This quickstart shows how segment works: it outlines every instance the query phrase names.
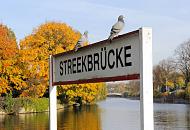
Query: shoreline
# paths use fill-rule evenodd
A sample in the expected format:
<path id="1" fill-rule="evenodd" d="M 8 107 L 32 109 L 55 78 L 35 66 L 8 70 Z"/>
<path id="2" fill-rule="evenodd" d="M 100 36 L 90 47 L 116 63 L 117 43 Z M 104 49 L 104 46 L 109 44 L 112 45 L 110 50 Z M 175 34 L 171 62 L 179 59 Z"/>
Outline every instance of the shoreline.
<path id="1" fill-rule="evenodd" d="M 190 104 L 190 99 L 188 100 L 189 99 L 177 98 L 173 98 L 162 97 L 158 98 L 153 98 L 153 102 L 156 103 L 162 103 L 165 104 L 163 103 L 176 104 Z M 140 100 L 140 97 L 123 97 L 131 100 Z"/>
<path id="2" fill-rule="evenodd" d="M 24 108 L 25 107 L 21 107 L 19 111 L 15 113 L 16 112 L 5 112 L 5 111 L 0 109 L 0 115 L 12 115 L 25 114 L 29 114 L 40 113 L 49 112 L 49 108 L 46 110 L 41 111 L 37 111 L 32 109 L 29 110 Z M 59 104 L 57 104 L 57 110 L 63 110 L 68 108 L 69 106 L 70 105 L 66 105 L 64 104 L 65 105 Z"/>
<path id="3" fill-rule="evenodd" d="M 161 97 L 159 98 L 155 98 L 153 99 L 154 103 L 158 103 L 165 104 L 165 103 L 172 104 L 190 104 L 190 98 L 189 100 L 181 98 L 173 98 Z M 25 107 L 21 107 L 19 111 L 17 113 L 13 112 L 8 113 L 6 112 L 2 109 L 0 109 L 0 115 L 12 115 L 25 114 L 29 114 L 40 113 L 49 112 L 49 108 L 46 110 L 41 111 L 37 111 L 32 109 L 29 110 L 24 108 Z M 61 104 L 57 104 L 57 110 L 63 110 L 67 109 L 73 105 Z M 140 100 L 140 97 L 121 97 L 124 98 L 131 100 Z"/>

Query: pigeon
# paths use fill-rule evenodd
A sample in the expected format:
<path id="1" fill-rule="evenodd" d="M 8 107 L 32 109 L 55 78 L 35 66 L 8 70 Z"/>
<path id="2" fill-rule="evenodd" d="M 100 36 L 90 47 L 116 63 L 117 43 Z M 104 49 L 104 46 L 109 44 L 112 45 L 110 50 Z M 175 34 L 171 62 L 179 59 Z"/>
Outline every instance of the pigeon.
<path id="1" fill-rule="evenodd" d="M 118 35 L 118 33 L 120 33 L 122 29 L 123 29 L 125 24 L 124 20 L 124 16 L 122 15 L 121 14 L 118 18 L 118 20 L 112 27 L 109 38 L 108 39 L 110 42 L 111 43 L 114 37 Z"/>
<path id="2" fill-rule="evenodd" d="M 88 31 L 85 31 L 83 35 L 81 37 L 76 44 L 74 48 L 75 51 L 79 50 L 77 49 L 79 48 L 83 46 L 84 46 L 85 43 L 88 42 Z"/>

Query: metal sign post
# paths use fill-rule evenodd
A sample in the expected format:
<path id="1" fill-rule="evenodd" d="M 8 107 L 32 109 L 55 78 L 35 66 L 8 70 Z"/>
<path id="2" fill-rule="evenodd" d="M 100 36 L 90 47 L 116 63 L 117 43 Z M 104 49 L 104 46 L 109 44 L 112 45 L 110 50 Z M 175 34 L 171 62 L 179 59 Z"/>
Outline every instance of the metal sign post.
<path id="1" fill-rule="evenodd" d="M 53 81 L 53 59 L 52 55 L 50 55 L 49 60 L 49 118 L 50 130 L 57 130 L 57 101 L 56 90 L 56 86 L 54 86 L 52 85 Z"/>
<path id="2" fill-rule="evenodd" d="M 140 48 L 140 108 L 141 130 L 154 130 L 154 125 L 153 106 L 153 83 L 152 64 L 152 29 L 150 28 L 141 28 L 139 34 L 141 50 Z"/>

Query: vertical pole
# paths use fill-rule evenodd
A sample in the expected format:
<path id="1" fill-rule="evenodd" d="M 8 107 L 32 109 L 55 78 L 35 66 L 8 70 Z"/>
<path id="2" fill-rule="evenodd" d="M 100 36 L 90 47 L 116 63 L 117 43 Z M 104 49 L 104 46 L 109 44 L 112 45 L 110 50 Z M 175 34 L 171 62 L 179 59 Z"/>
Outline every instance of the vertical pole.
<path id="1" fill-rule="evenodd" d="M 150 28 L 142 28 L 138 31 L 140 31 L 139 36 L 140 34 L 140 108 L 141 130 L 154 130 L 154 125 L 153 106 L 153 83 L 152 64 L 152 29 Z"/>
<path id="2" fill-rule="evenodd" d="M 56 90 L 56 86 L 54 86 L 52 85 L 53 81 L 53 58 L 50 54 L 49 61 L 49 122 L 50 130 L 57 130 L 57 101 Z"/>

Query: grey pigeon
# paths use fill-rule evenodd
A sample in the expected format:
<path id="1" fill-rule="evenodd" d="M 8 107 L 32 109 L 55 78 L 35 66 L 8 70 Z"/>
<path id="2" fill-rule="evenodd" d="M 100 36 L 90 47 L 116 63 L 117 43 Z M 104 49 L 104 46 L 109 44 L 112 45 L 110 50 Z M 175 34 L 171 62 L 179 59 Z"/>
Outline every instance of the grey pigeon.
<path id="1" fill-rule="evenodd" d="M 108 39 L 110 42 L 111 43 L 114 37 L 118 35 L 119 31 L 120 33 L 121 31 L 124 27 L 125 23 L 124 20 L 124 16 L 122 15 L 121 14 L 118 18 L 118 20 L 112 27 L 109 38 Z"/>
<path id="2" fill-rule="evenodd" d="M 78 49 L 79 48 L 83 46 L 84 46 L 85 43 L 88 42 L 88 31 L 85 31 L 83 35 L 81 37 L 76 44 L 74 49 L 75 49 L 76 52 Z"/>

